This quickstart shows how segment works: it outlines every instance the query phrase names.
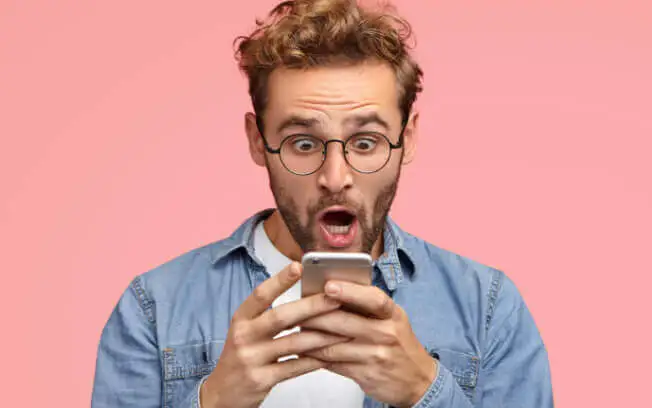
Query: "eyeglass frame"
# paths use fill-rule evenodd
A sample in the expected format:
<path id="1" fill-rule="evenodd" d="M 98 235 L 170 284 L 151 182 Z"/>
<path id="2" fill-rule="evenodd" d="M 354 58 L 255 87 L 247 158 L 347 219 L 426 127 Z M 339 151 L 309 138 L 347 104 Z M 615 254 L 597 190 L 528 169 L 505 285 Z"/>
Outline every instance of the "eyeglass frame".
<path id="1" fill-rule="evenodd" d="M 362 174 L 373 174 L 383 169 L 391 159 L 393 150 L 403 148 L 403 138 L 405 129 L 407 125 L 408 120 L 403 120 L 400 134 L 397 142 L 395 145 L 385 134 L 373 132 L 387 140 L 389 147 L 389 153 L 384 163 L 377 169 L 373 171 L 361 171 L 351 164 L 348 159 L 345 147 L 349 140 L 357 134 L 351 135 L 344 140 L 336 139 L 320 140 L 323 146 L 322 153 L 322 159 L 320 165 L 313 171 L 305 173 L 298 173 L 290 169 L 285 163 L 281 156 L 281 150 L 283 145 L 287 140 L 297 135 L 289 135 L 283 138 L 278 148 L 274 148 L 270 146 L 264 134 L 262 121 L 259 116 L 256 116 L 256 125 L 264 143 L 265 150 L 271 154 L 278 154 L 283 167 L 290 173 L 300 176 L 307 176 L 313 174 L 322 168 L 326 160 L 328 152 L 328 143 L 339 143 L 342 145 L 343 155 L 348 166 L 355 171 Z M 317 139 L 319 138 L 312 136 Z"/>

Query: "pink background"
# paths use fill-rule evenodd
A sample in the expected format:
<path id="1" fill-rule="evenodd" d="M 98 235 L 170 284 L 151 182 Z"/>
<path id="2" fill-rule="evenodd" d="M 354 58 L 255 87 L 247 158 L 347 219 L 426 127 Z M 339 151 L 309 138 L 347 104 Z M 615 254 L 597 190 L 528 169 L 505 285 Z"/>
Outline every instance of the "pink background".
<path id="1" fill-rule="evenodd" d="M 199 1 L 170 4 L 156 1 L 58 2 L 5 0 L 0 5 L 0 238 L 3 293 L 1 297 L 3 405 L 84 407 L 89 405 L 97 343 L 102 328 L 120 294 L 134 276 L 192 248 L 225 236 L 252 212 L 273 204 L 264 172 L 249 161 L 243 130 L 243 113 L 250 107 L 245 84 L 232 58 L 232 39 L 245 32 L 275 3 L 270 0 L 229 2 Z M 652 223 L 652 102 L 652 8 L 648 1 L 520 1 L 397 1 L 417 33 L 417 54 L 426 73 L 426 90 L 419 103 L 422 114 L 419 155 L 407 170 L 392 214 L 406 229 L 441 246 L 505 270 L 519 286 L 536 319 L 550 353 L 557 405 L 567 407 L 641 406 L 641 395 L 648 395 L 650 374 L 650 251 Z"/>

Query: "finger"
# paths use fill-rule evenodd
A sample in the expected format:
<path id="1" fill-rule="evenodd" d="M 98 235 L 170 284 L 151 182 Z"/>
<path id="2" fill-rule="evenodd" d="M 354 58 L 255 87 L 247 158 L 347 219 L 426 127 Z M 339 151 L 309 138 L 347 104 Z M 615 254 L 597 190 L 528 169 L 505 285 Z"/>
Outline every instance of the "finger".
<path id="1" fill-rule="evenodd" d="M 265 375 L 272 380 L 273 384 L 311 372 L 321 368 L 325 368 L 327 363 L 310 357 L 300 357 L 300 358 L 288 360 L 278 363 L 268 365 L 262 368 L 264 375 Z"/>
<path id="2" fill-rule="evenodd" d="M 376 362 L 381 363 L 387 361 L 390 357 L 388 348 L 381 346 L 355 342 L 341 342 L 336 344 L 307 352 L 303 354 L 329 363 L 372 363 Z"/>
<path id="3" fill-rule="evenodd" d="M 330 334 L 307 330 L 290 334 L 264 343 L 257 347 L 259 354 L 265 363 L 273 362 L 284 356 L 304 354 L 311 351 L 321 348 L 326 347 L 349 340 L 350 339 L 344 337 Z"/>
<path id="4" fill-rule="evenodd" d="M 332 372 L 354 380 L 360 385 L 364 384 L 363 383 L 364 373 L 368 375 L 369 371 L 365 364 L 349 363 L 330 363 L 327 365 L 327 369 Z M 361 372 L 363 374 L 361 377 Z"/>
<path id="5" fill-rule="evenodd" d="M 274 335 L 282 331 L 293 327 L 305 320 L 334 310 L 341 306 L 339 302 L 320 293 L 275 307 L 266 311 L 252 322 L 252 335 L 260 337 Z"/>
<path id="6" fill-rule="evenodd" d="M 277 274 L 266 280 L 254 289 L 250 296 L 248 296 L 235 313 L 233 317 L 234 320 L 244 319 L 249 320 L 259 315 L 271 306 L 275 299 L 290 288 L 301 278 L 302 272 L 302 268 L 299 263 L 293 262 Z"/>
<path id="7" fill-rule="evenodd" d="M 325 291 L 328 296 L 354 308 L 361 311 L 362 313 L 382 319 L 389 318 L 395 313 L 396 306 L 392 299 L 386 293 L 374 286 L 359 285 L 351 282 L 341 281 L 328 281 L 325 287 Z"/>
<path id="8" fill-rule="evenodd" d="M 354 339 L 360 339 L 365 340 L 371 343 L 383 343 L 388 340 L 388 336 L 392 332 L 385 327 L 386 321 L 373 318 L 368 318 L 352 313 L 340 310 L 336 310 L 328 313 L 305 320 L 301 324 L 302 329 L 308 329 L 320 331 Z"/>

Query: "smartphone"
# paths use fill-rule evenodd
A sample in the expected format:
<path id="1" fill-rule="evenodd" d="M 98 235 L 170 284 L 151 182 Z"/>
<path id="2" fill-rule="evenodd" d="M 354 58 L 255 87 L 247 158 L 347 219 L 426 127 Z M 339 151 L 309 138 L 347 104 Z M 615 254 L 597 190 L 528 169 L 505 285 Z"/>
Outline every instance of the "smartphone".
<path id="1" fill-rule="evenodd" d="M 372 260 L 371 256 L 365 253 L 318 252 L 308 252 L 302 257 L 303 275 L 301 281 L 301 286 L 302 298 L 319 293 L 323 293 L 325 284 L 328 280 L 338 280 L 347 281 L 363 285 L 371 285 L 372 279 Z"/>

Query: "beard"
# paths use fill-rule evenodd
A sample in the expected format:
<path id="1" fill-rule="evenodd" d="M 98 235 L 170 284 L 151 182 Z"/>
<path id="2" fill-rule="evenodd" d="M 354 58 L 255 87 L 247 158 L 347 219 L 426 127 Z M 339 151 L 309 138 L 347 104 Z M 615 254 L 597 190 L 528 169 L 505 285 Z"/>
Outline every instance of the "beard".
<path id="1" fill-rule="evenodd" d="M 309 204 L 307 211 L 307 223 L 302 223 L 299 216 L 300 212 L 299 206 L 292 198 L 288 191 L 274 176 L 267 166 L 270 183 L 270 187 L 278 209 L 290 233 L 304 253 L 319 250 L 314 233 L 316 224 L 318 221 L 316 216 L 320 211 L 335 205 L 345 206 L 355 211 L 359 226 L 359 233 L 361 237 L 361 244 L 359 250 L 366 253 L 371 253 L 373 247 L 383 231 L 386 223 L 388 214 L 396 194 L 400 173 L 400 166 L 396 178 L 390 183 L 384 186 L 374 201 L 373 209 L 371 214 L 367 214 L 367 211 L 363 205 L 356 205 L 347 200 L 344 194 L 324 195 L 314 204 Z"/>

